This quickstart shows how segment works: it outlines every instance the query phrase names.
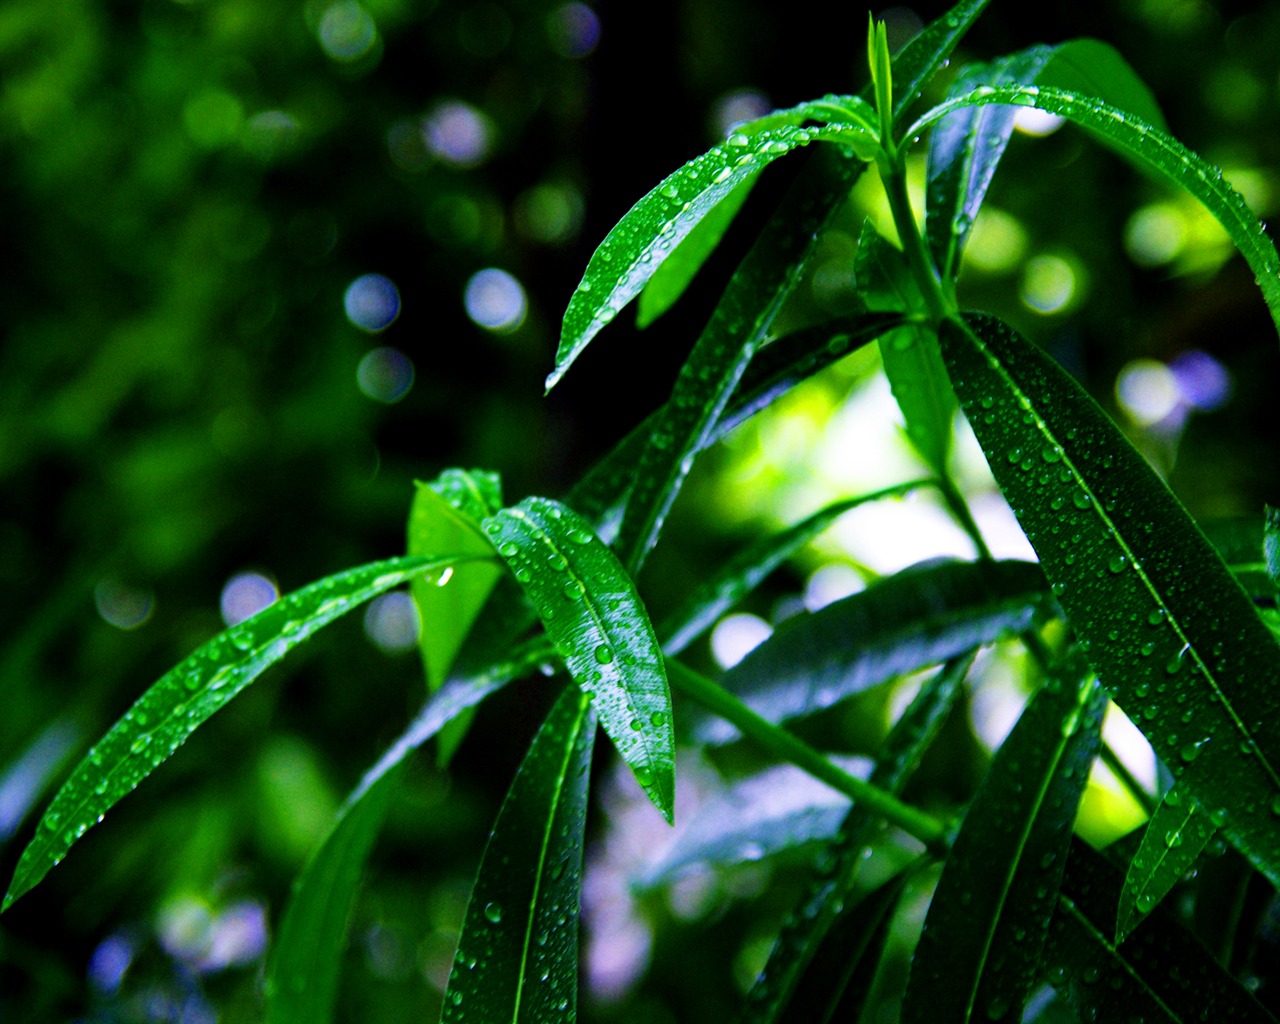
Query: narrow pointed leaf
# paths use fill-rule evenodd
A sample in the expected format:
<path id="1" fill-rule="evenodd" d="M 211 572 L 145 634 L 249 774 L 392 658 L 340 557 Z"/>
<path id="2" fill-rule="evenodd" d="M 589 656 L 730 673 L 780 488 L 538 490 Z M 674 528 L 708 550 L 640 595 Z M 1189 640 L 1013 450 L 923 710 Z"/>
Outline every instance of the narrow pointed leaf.
<path id="1" fill-rule="evenodd" d="M 970 805 L 940 877 L 913 960 L 901 1016 L 904 1024 L 941 1020 L 965 1022 L 975 1019 L 1019 1019 L 1038 973 L 1040 953 L 1049 924 L 1079 802 L 1097 749 L 1105 697 L 1082 658 L 1070 658 L 1034 697 L 996 755 L 984 781 Z"/>
<path id="2" fill-rule="evenodd" d="M 697 453 L 703 449 L 755 353 L 771 332 L 777 315 L 797 285 L 817 245 L 817 237 L 847 198 L 849 186 L 861 171 L 861 163 L 842 154 L 818 153 L 810 160 L 733 277 L 678 376 L 670 399 L 661 411 L 638 467 L 615 547 L 633 575 L 637 574 L 654 543 Z"/>
<path id="3" fill-rule="evenodd" d="M 980 87 L 967 95 L 939 105 L 914 124 L 906 133 L 911 138 L 930 124 L 963 107 L 999 104 L 1034 107 L 1062 116 L 1107 138 L 1137 161 L 1199 201 L 1218 220 L 1252 269 L 1274 321 L 1280 330 L 1280 256 L 1256 216 L 1241 197 L 1224 179 L 1221 169 L 1208 163 L 1172 136 L 1131 113 L 1073 91 L 1041 86 L 1017 87 Z"/>
<path id="4" fill-rule="evenodd" d="M 1280 678 L 1280 651 L 1244 591 L 1170 490 L 1080 386 L 1046 356 L 993 317 L 975 316 L 942 327 L 943 352 L 959 397 L 996 478 L 1037 553 L 1053 591 L 1113 699 L 1141 729 L 1181 783 L 1181 790 L 1206 808 L 1227 837 L 1273 880 L 1280 879 L 1280 709 L 1265 681 Z"/>
<path id="5" fill-rule="evenodd" d="M 869 844 L 884 827 L 882 820 L 862 806 L 853 806 L 836 837 L 816 861 L 818 867 L 805 895 L 784 925 L 768 961 L 750 991 L 741 1024 L 772 1024 L 783 1019 L 811 964 L 820 953 L 828 959 L 842 955 L 837 937 L 830 936 L 835 948 L 829 950 L 829 937 L 841 906 L 855 889 Z M 963 681 L 974 658 L 971 652 L 955 658 L 922 685 L 921 689 L 886 738 L 869 782 L 895 795 L 900 793 L 936 737 L 963 689 Z"/>
<path id="6" fill-rule="evenodd" d="M 990 0 L 963 0 L 929 25 L 906 45 L 891 64 L 895 90 L 893 114 L 895 123 L 901 120 L 939 70 L 946 66 L 953 51 Z"/>
<path id="7" fill-rule="evenodd" d="M 1265 1024 L 1276 1021 L 1243 986 L 1234 980 L 1202 945 L 1159 907 L 1120 947 L 1110 937 L 1123 879 L 1120 871 L 1078 839 L 1071 844 L 1066 871 L 1043 954 L 1049 980 L 1084 1020 L 1144 1021 L 1148 1024 L 1199 1024 L 1206 1021 L 1231 1021 L 1243 1024 Z"/>
<path id="8" fill-rule="evenodd" d="M 526 591 L 550 637 L 564 657 L 570 675 L 595 706 L 604 729 L 646 793 L 669 822 L 672 818 L 674 795 L 674 731 L 664 661 L 647 614 L 631 580 L 615 556 L 592 531 L 587 521 L 567 507 L 548 499 L 532 497 L 485 520 L 485 530 Z"/>
<path id="9" fill-rule="evenodd" d="M 407 527 L 407 554 L 429 556 L 441 552 L 472 553 L 483 557 L 492 550 L 480 527 L 480 520 L 503 506 L 498 474 L 450 469 L 429 484 L 417 483 Z M 490 559 L 457 565 L 441 587 L 441 579 L 415 579 L 409 587 L 422 625 L 419 635 L 419 649 L 423 660 L 429 692 L 436 692 L 443 684 L 477 616 L 502 573 L 501 565 Z M 464 736 L 470 717 L 463 716 L 440 736 L 440 760 L 443 767 Z"/>
<path id="10" fill-rule="evenodd" d="M 1280 589 L 1280 510 L 1268 505 L 1265 509 L 1265 517 L 1263 537 L 1263 553 L 1266 570 L 1272 582 L 1276 587 Z"/>
<path id="11" fill-rule="evenodd" d="M 827 141 L 853 147 L 871 159 L 878 144 L 875 135 L 866 125 L 851 121 L 802 128 L 788 123 L 755 131 L 749 125 L 667 177 L 632 208 L 609 233 L 590 259 L 585 273 L 566 310 L 554 369 L 545 382 L 550 391 L 593 337 L 647 284 L 653 274 L 697 224 L 741 185 L 778 157 L 816 141 Z M 806 116 L 815 111 L 812 105 L 803 105 L 798 116 Z"/>
<path id="12" fill-rule="evenodd" d="M 1130 864 L 1121 893 L 1114 941 L 1118 945 L 1191 868 L 1216 830 L 1208 815 L 1189 797 L 1183 795 L 1176 785 L 1166 795 L 1145 829 L 1139 847 Z"/>
<path id="13" fill-rule="evenodd" d="M 722 683 L 759 714 L 775 724 L 814 713 L 885 681 L 944 662 L 971 649 L 1028 629 L 1045 600 L 1044 580 L 1034 563 L 1005 561 L 990 563 L 947 562 L 908 569 L 814 613 L 787 618 L 770 637 L 725 674 Z M 727 742 L 737 737 L 736 729 L 719 720 L 707 723 L 698 735 L 707 742 Z"/>
<path id="14" fill-rule="evenodd" d="M 401 736 L 368 771 L 340 809 L 331 828 L 299 876 L 273 944 L 266 977 L 266 1024 L 327 1024 L 331 1019 L 346 932 L 367 856 L 377 838 L 387 807 L 397 788 L 401 770 L 408 756 L 447 726 L 511 680 L 533 669 L 546 653 L 538 643 L 481 677 L 451 680 L 435 694 Z"/>
<path id="15" fill-rule="evenodd" d="M 845 513 L 864 504 L 892 497 L 901 497 L 921 487 L 930 485 L 930 480 L 914 480 L 853 498 L 833 503 L 784 531 L 756 542 L 731 559 L 722 569 L 695 589 L 683 605 L 656 628 L 665 654 L 671 656 L 678 654 L 740 601 L 789 558 L 828 528 Z"/>
<path id="16" fill-rule="evenodd" d="M 322 627 L 383 592 L 426 573 L 439 573 L 471 555 L 437 557 L 402 557 L 374 563 L 331 576 L 289 594 L 251 618 L 227 630 L 199 648 L 156 682 L 85 756 L 56 795 L 20 859 L 4 902 L 5 908 L 34 886 L 103 815 L 178 749 L 194 730 L 258 677 L 265 670 Z"/>
<path id="17" fill-rule="evenodd" d="M 578 964 L 578 914 L 584 830 L 595 719 L 589 700 L 571 685 L 560 696 L 532 744 L 505 799 L 489 839 L 469 901 L 443 1005 L 442 1024 L 479 1020 L 487 1024 L 541 1024 L 576 1019 Z"/>

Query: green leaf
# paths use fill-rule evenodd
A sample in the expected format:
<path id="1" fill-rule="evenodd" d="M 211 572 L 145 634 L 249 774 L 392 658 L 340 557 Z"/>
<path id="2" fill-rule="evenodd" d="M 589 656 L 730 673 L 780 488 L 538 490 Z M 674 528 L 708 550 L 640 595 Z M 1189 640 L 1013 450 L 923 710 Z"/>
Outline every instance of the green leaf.
<path id="1" fill-rule="evenodd" d="M 1265 507 L 1265 517 L 1263 539 L 1263 553 L 1267 573 L 1275 587 L 1280 588 L 1280 510 L 1269 505 Z"/>
<path id="2" fill-rule="evenodd" d="M 85 756 L 56 795 L 20 859 L 4 901 L 4 909 L 34 886 L 103 815 L 178 749 L 192 732 L 273 664 L 322 627 L 374 597 L 419 575 L 444 572 L 456 563 L 474 555 L 393 558 L 333 575 L 285 596 L 256 615 L 211 639 L 156 682 Z"/>
<path id="3" fill-rule="evenodd" d="M 1121 895 L 1114 943 L 1119 944 L 1191 868 L 1216 830 L 1208 815 L 1189 797 L 1184 797 L 1176 785 L 1166 795 L 1145 829 L 1139 848 L 1130 864 Z"/>
<path id="4" fill-rule="evenodd" d="M 845 513 L 864 504 L 890 497 L 901 497 L 921 487 L 930 486 L 931 480 L 922 478 L 831 504 L 791 527 L 775 535 L 764 538 L 749 546 L 693 591 L 683 605 L 660 624 L 657 630 L 665 655 L 673 656 L 681 652 L 789 558 L 828 528 Z"/>
<path id="5" fill-rule="evenodd" d="M 946 66 L 953 51 L 987 5 L 988 0 L 963 0 L 929 25 L 905 46 L 892 63 L 893 80 L 897 87 L 893 110 L 895 124 L 901 119 L 940 69 Z"/>
<path id="6" fill-rule="evenodd" d="M 409 755 L 451 723 L 511 680 L 531 670 L 547 653 L 539 642 L 483 676 L 452 680 L 433 696 L 406 730 L 366 774 L 339 811 L 331 828 L 297 879 L 272 949 L 266 973 L 266 1024 L 329 1024 L 332 1014 L 345 935 L 367 856 L 377 837 L 387 807 L 397 789 L 402 767 Z"/>
<path id="7" fill-rule="evenodd" d="M 964 107 L 997 104 L 1034 107 L 1063 116 L 1107 138 L 1160 177 L 1182 189 L 1202 203 L 1220 223 L 1252 269 L 1278 329 L 1280 325 L 1280 256 L 1257 218 L 1239 194 L 1224 180 L 1221 169 L 1208 163 L 1170 135 L 1132 114 L 1095 99 L 1066 90 L 1037 86 L 1015 87 L 983 87 L 964 96 L 939 105 L 913 124 L 906 134 L 911 139 L 931 124 Z"/>
<path id="8" fill-rule="evenodd" d="M 871 157 L 878 144 L 874 131 L 853 118 L 859 110 L 807 103 L 796 109 L 798 118 L 813 114 L 844 115 L 849 120 L 804 128 L 786 123 L 756 131 L 749 124 L 663 180 L 624 216 L 595 251 L 565 313 L 555 368 L 546 380 L 547 391 L 554 386 L 593 337 L 645 286 L 657 269 L 702 220 L 744 182 L 775 159 L 818 140 L 837 143 Z"/>
<path id="9" fill-rule="evenodd" d="M 479 522 L 503 505 L 498 474 L 450 468 L 429 484 L 417 483 L 407 527 L 407 554 L 429 556 L 442 552 L 469 553 L 484 557 L 492 551 Z M 476 618 L 503 571 L 494 561 L 487 559 L 456 566 L 450 575 L 433 580 L 415 579 L 409 587 L 422 624 L 419 643 L 430 693 L 441 688 Z M 440 762 L 443 767 L 466 733 L 469 717 L 463 717 L 440 737 Z"/>
<path id="10" fill-rule="evenodd" d="M 862 170 L 858 161 L 828 153 L 812 158 L 732 278 L 678 376 L 671 397 L 658 416 L 637 469 L 615 547 L 631 574 L 637 575 L 699 451 L 704 448 L 753 356 L 771 332 L 777 315 L 794 290 L 817 245 L 817 238 L 847 198 L 849 187 Z"/>
<path id="11" fill-rule="evenodd" d="M 966 323 L 943 324 L 942 348 L 958 395 L 997 480 L 1036 551 L 1051 588 L 1107 689 L 1182 782 L 1180 788 L 1206 808 L 1227 836 L 1273 881 L 1280 880 L 1280 733 L 1276 727 L 1278 707 L 1263 680 L 1280 678 L 1280 651 L 1232 574 L 1166 485 L 1080 386 L 1042 353 L 993 317 L 971 316 Z"/>
<path id="12" fill-rule="evenodd" d="M 1264 551 L 1264 522 L 1255 517 L 1242 517 L 1200 522 L 1202 530 L 1244 588 L 1255 601 L 1276 602 L 1277 587 L 1270 574 L 1267 558 L 1268 553 Z"/>
<path id="13" fill-rule="evenodd" d="M 569 674 L 597 708 L 602 726 L 646 793 L 668 821 L 672 821 L 674 797 L 674 730 L 664 661 L 647 614 L 631 580 L 615 556 L 592 531 L 588 522 L 566 506 L 545 498 L 532 497 L 485 520 L 485 530 L 529 596 L 550 637 L 564 657 Z"/>
<path id="14" fill-rule="evenodd" d="M 1119 947 L 1109 939 L 1123 880 L 1121 873 L 1079 839 L 1071 842 L 1067 867 L 1043 954 L 1049 981 L 1067 999 L 1082 1020 L 1143 1021 L 1149 1024 L 1190 1024 L 1203 1021 L 1274 1022 L 1275 1018 L 1220 966 L 1212 955 L 1160 907 Z"/>
<path id="15" fill-rule="evenodd" d="M 913 960 L 900 1018 L 905 1023 L 942 1020 L 960 1022 L 983 1018 L 1019 1020 L 1038 973 L 1039 956 L 1049 924 L 1078 805 L 1097 749 L 1105 696 L 1081 657 L 1069 657 L 1032 699 L 995 757 L 983 783 L 969 807 L 939 879 Z"/>
<path id="16" fill-rule="evenodd" d="M 989 563 L 946 562 L 912 567 L 813 613 L 787 618 L 770 637 L 724 674 L 723 684 L 758 714 L 775 723 L 811 714 L 886 681 L 948 660 L 969 650 L 1028 629 L 1045 598 L 1043 577 L 1034 563 L 1005 561 Z M 731 742 L 738 734 L 727 722 L 711 721 L 698 731 L 699 738 L 712 743 Z"/>
<path id="17" fill-rule="evenodd" d="M 1167 130 L 1164 116 L 1154 95 L 1135 70 L 1113 46 L 1097 39 L 1081 38 L 1052 47 L 1051 58 L 1035 80 L 1037 84 L 1085 94 L 1099 99 L 1117 108 L 1133 113 L 1156 128 Z"/>
<path id="18" fill-rule="evenodd" d="M 571 686 L 565 688 L 533 742 L 504 801 L 488 841 L 470 897 L 443 1004 L 442 1024 L 466 1021 L 520 1024 L 575 1020 L 577 996 L 578 907 L 590 763 L 596 719 L 587 698 Z"/>
<path id="19" fill-rule="evenodd" d="M 781 1020 L 815 958 L 824 950 L 831 950 L 823 956 L 839 958 L 842 954 L 838 936 L 829 935 L 841 908 L 855 888 L 871 842 L 884 827 L 880 818 L 857 803 L 846 818 L 837 837 L 817 859 L 818 868 L 803 899 L 783 927 L 767 963 L 749 993 L 742 1024 L 762 1024 Z M 926 682 L 886 738 L 869 782 L 895 795 L 900 793 L 938 734 L 962 691 L 964 679 L 973 660 L 972 651 L 953 659 Z"/>
<path id="20" fill-rule="evenodd" d="M 759 175 L 755 173 L 747 177 L 695 226 L 654 273 L 641 292 L 637 306 L 636 325 L 642 329 L 654 322 L 675 304 L 718 245 L 747 198 Z"/>

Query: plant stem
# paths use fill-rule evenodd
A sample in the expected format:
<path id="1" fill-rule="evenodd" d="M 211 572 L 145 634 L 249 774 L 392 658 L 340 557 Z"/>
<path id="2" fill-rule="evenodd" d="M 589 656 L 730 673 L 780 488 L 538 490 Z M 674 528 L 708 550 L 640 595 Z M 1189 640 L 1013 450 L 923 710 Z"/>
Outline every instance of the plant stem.
<path id="1" fill-rule="evenodd" d="M 932 323 L 935 328 L 944 320 L 956 313 L 954 305 L 943 292 L 939 278 L 925 247 L 914 217 L 907 189 L 905 167 L 899 151 L 889 142 L 878 164 L 882 181 L 904 255 L 917 281 L 928 308 Z"/>
<path id="2" fill-rule="evenodd" d="M 994 557 L 987 544 L 974 518 L 966 500 L 949 474 L 943 472 L 938 475 L 936 483 L 947 506 L 952 515 L 974 544 L 979 561 L 993 561 Z"/>
<path id="3" fill-rule="evenodd" d="M 936 853 L 945 852 L 949 828 L 947 824 L 901 801 L 888 792 L 846 773 L 793 734 L 761 717 L 738 698 L 713 681 L 669 658 L 666 663 L 671 687 L 733 725 L 763 747 L 852 798 L 856 803 L 879 814 L 919 840 Z"/>

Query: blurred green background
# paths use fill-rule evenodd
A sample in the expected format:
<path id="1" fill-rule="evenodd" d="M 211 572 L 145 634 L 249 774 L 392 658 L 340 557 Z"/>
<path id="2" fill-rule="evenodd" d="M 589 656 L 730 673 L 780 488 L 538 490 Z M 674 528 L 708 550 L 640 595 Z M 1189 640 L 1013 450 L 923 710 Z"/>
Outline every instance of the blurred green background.
<path id="1" fill-rule="evenodd" d="M 51 786 L 146 686 L 193 647 L 271 596 L 343 568 L 400 552 L 412 483 L 453 464 L 501 471 L 509 501 L 531 492 L 557 494 L 662 398 L 733 262 L 714 259 L 684 303 L 642 334 L 620 317 L 549 399 L 542 396 L 564 306 L 596 242 L 639 196 L 741 119 L 824 93 L 860 89 L 866 12 L 811 1 L 703 0 L 584 4 L 545 0 L 9 1 L 0 8 L 0 203 L 5 213 L 0 300 L 0 861 L 6 879 Z M 424 688 L 402 599 L 331 628 L 220 714 L 0 923 L 0 1021 L 257 1021 L 263 947 L 293 877 L 343 795 L 420 704 Z M 1277 339 L 1247 269 L 1203 214 L 1070 129 L 1029 123 L 1011 146 L 961 281 L 967 303 L 996 310 L 1054 352 L 1120 420 L 1200 516 L 1258 515 L 1264 499 L 1280 504 L 1275 478 Z M 339 1000 L 341 1020 L 420 1019 L 435 1013 L 469 884 L 493 815 L 546 698 L 532 682 L 485 707 L 449 776 L 421 759 L 379 845 L 356 918 Z M 797 863 L 752 865 L 635 899 L 626 879 L 664 839 L 657 817 L 609 782 L 595 818 L 584 1020 L 713 1020 L 741 996 L 801 878 Z M 1153 88 L 1174 133 L 1226 171 L 1264 220 L 1280 202 L 1280 4 L 1154 0 L 1018 5 L 996 0 L 952 64 L 1088 34 L 1115 44 Z M 703 462 L 643 583 L 656 618 L 743 537 L 849 493 L 918 474 L 872 384 L 875 359 L 855 356 Z M 822 586 L 848 587 L 926 554 L 868 527 L 831 536 L 752 603 L 763 627 Z M 848 301 L 850 250 L 875 198 L 861 190 L 802 298 L 820 315 Z M 788 176 L 781 168 L 763 180 L 730 243 L 761 223 Z M 899 43 L 943 5 L 883 10 Z M 935 775 L 941 795 L 961 799 L 972 769 Z M 961 767 L 981 757 L 980 736 L 951 745 Z M 979 458 L 969 454 L 968 486 L 990 499 Z M 943 526 L 912 535 L 953 545 Z M 883 436 L 858 430 L 879 409 Z"/>

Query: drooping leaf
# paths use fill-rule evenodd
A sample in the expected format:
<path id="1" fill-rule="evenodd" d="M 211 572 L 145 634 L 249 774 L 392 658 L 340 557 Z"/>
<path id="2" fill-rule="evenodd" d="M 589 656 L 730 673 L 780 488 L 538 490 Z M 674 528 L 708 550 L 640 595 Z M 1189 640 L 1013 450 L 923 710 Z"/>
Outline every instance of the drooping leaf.
<path id="1" fill-rule="evenodd" d="M 1080 38 L 1053 47 L 1049 61 L 1036 79 L 1036 84 L 1068 90 L 1098 98 L 1119 109 L 1133 113 L 1156 128 L 1167 130 L 1164 116 L 1154 95 L 1135 70 L 1113 46 L 1098 39 Z"/>
<path id="2" fill-rule="evenodd" d="M 903 1024 L 941 1020 L 965 1022 L 975 1019 L 1019 1019 L 1037 977 L 1040 953 L 1049 924 L 1079 802 L 1097 749 L 1105 696 L 1082 658 L 1069 656 L 1031 700 L 996 755 L 984 781 L 970 805 L 943 868 L 914 957 L 902 1009 Z"/>
<path id="3" fill-rule="evenodd" d="M 745 182 L 775 159 L 818 140 L 849 147 L 870 160 L 879 144 L 875 133 L 859 118 L 864 116 L 856 97 L 846 97 L 842 107 L 806 104 L 797 109 L 796 118 L 843 116 L 844 121 L 807 127 L 786 123 L 758 130 L 748 123 L 724 141 L 672 173 L 636 204 L 609 233 L 590 259 L 585 273 L 566 310 L 554 369 L 545 382 L 550 391 L 597 332 L 640 292 L 658 268 L 698 223 Z"/>
<path id="4" fill-rule="evenodd" d="M 965 96 L 947 101 L 930 111 L 910 127 L 905 135 L 911 139 L 931 124 L 964 107 L 997 104 L 1030 106 L 1063 116 L 1108 138 L 1134 159 L 1196 199 L 1218 220 L 1252 269 L 1274 321 L 1280 330 L 1280 256 L 1259 222 L 1242 197 L 1224 179 L 1221 169 L 1208 163 L 1170 135 L 1132 114 L 1096 99 L 1067 90 L 1032 85 L 1023 87 L 980 87 Z"/>
<path id="5" fill-rule="evenodd" d="M 578 964 L 578 914 L 584 830 L 595 719 L 589 700 L 574 686 L 564 690 L 532 744 L 505 799 L 486 847 L 468 905 L 443 1004 L 442 1024 L 477 1021 L 487 1024 L 535 1024 L 576 1020 Z"/>
<path id="6" fill-rule="evenodd" d="M 1260 680 L 1280 679 L 1280 651 L 1244 591 L 1170 490 L 1080 386 L 1046 356 L 993 317 L 971 316 L 963 323 L 945 323 L 940 337 L 955 388 L 994 474 L 1037 553 L 1053 591 L 1113 699 L 1140 728 L 1181 783 L 1180 789 L 1208 810 L 1217 825 L 1273 881 L 1280 878 L 1280 732 L 1276 728 L 1280 707 Z"/>
<path id="7" fill-rule="evenodd" d="M 427 573 L 439 574 L 473 555 L 408 557 L 385 560 L 333 575 L 285 596 L 251 618 L 219 634 L 173 668 L 141 696 L 74 769 L 46 811 L 35 835 L 23 852 L 3 904 L 5 908 L 34 886 L 103 815 L 178 749 L 194 730 L 299 643 L 327 624 L 383 592 Z"/>
<path id="8" fill-rule="evenodd" d="M 679 653 L 755 588 L 790 557 L 833 524 L 843 514 L 861 505 L 891 497 L 901 497 L 931 482 L 922 478 L 829 505 L 784 531 L 757 541 L 730 560 L 724 567 L 697 587 L 683 604 L 656 628 L 665 654 L 672 656 Z"/>
<path id="9" fill-rule="evenodd" d="M 943 562 L 910 568 L 810 614 L 796 615 L 784 621 L 772 636 L 724 674 L 723 683 L 757 713 L 775 723 L 813 713 L 888 680 L 941 663 L 971 649 L 1020 632 L 1030 626 L 1045 597 L 1043 578 L 1034 563 L 1006 561 L 990 563 Z M 706 742 L 721 743 L 736 739 L 736 729 L 715 720 L 698 731 Z"/>
<path id="10" fill-rule="evenodd" d="M 510 681 L 530 670 L 546 655 L 542 643 L 535 642 L 482 677 L 451 680 L 434 695 L 397 741 L 382 755 L 347 799 L 322 843 L 315 849 L 297 880 L 273 945 L 266 975 L 266 1024 L 329 1024 L 332 1014 L 347 927 L 367 856 L 377 837 L 387 807 L 396 790 L 405 758 L 453 721 Z"/>
<path id="11" fill-rule="evenodd" d="M 806 893 L 784 925 L 768 961 L 750 991 L 742 1024 L 770 1024 L 782 1020 L 802 983 L 811 963 L 829 944 L 828 939 L 842 904 L 855 888 L 870 842 L 885 826 L 877 816 L 860 805 L 852 807 L 838 834 L 816 861 L 817 869 Z M 899 794 L 942 727 L 963 688 L 963 682 L 974 657 L 971 651 L 954 659 L 926 682 L 885 739 L 870 782 L 892 793 Z M 831 936 L 827 960 L 843 955 L 837 936 Z"/>
<path id="12" fill-rule="evenodd" d="M 678 375 L 670 400 L 660 411 L 636 472 L 615 547 L 627 568 L 636 575 L 653 545 L 697 453 L 704 448 L 753 356 L 772 331 L 776 317 L 799 281 L 816 245 L 817 237 L 847 198 L 849 186 L 861 171 L 861 163 L 843 153 L 815 153 L 729 282 L 712 315 Z"/>
<path id="13" fill-rule="evenodd" d="M 1122 873 L 1084 843 L 1075 839 L 1070 847 L 1065 874 L 1043 953 L 1048 981 L 1063 994 L 1082 1019 L 1126 1021 L 1140 1020 L 1153 1024 L 1190 1024 L 1207 1021 L 1229 1021 L 1256 1024 L 1276 1021 L 1243 986 L 1234 980 L 1202 945 L 1159 907 L 1118 947 L 1110 938 L 1123 880 Z"/>
<path id="14" fill-rule="evenodd" d="M 641 291 L 637 306 L 636 325 L 642 329 L 654 322 L 675 304 L 718 245 L 749 195 L 758 177 L 758 173 L 747 177 L 697 224 L 658 268 Z"/>
<path id="15" fill-rule="evenodd" d="M 485 520 L 485 531 L 526 591 L 550 637 L 564 657 L 570 675 L 595 706 L 604 729 L 655 806 L 671 821 L 674 797 L 674 736 L 670 697 L 663 658 L 647 614 L 631 580 L 614 554 L 601 542 L 585 519 L 564 505 L 545 498 L 532 497 Z"/>
<path id="16" fill-rule="evenodd" d="M 1166 795 L 1144 831 L 1141 843 L 1130 864 L 1121 893 L 1114 941 L 1118 946 L 1138 923 L 1154 908 L 1193 865 L 1216 830 L 1208 815 L 1189 797 L 1184 797 L 1176 785 Z"/>
<path id="17" fill-rule="evenodd" d="M 417 483 L 407 525 L 407 554 L 429 556 L 442 552 L 471 553 L 481 557 L 492 552 L 479 521 L 503 506 L 498 474 L 450 468 L 429 484 Z M 433 580 L 415 579 L 409 587 L 423 627 L 419 635 L 419 645 L 430 693 L 442 687 L 475 619 L 502 573 L 501 566 L 488 559 L 456 566 L 450 576 Z M 444 766 L 464 736 L 470 716 L 464 716 L 443 733 L 440 740 L 440 761 Z"/>
<path id="18" fill-rule="evenodd" d="M 906 45 L 892 63 L 892 73 L 895 90 L 893 110 L 895 124 L 900 121 L 940 69 L 946 66 L 953 51 L 986 6 L 989 0 L 963 0 L 929 25 Z"/>

